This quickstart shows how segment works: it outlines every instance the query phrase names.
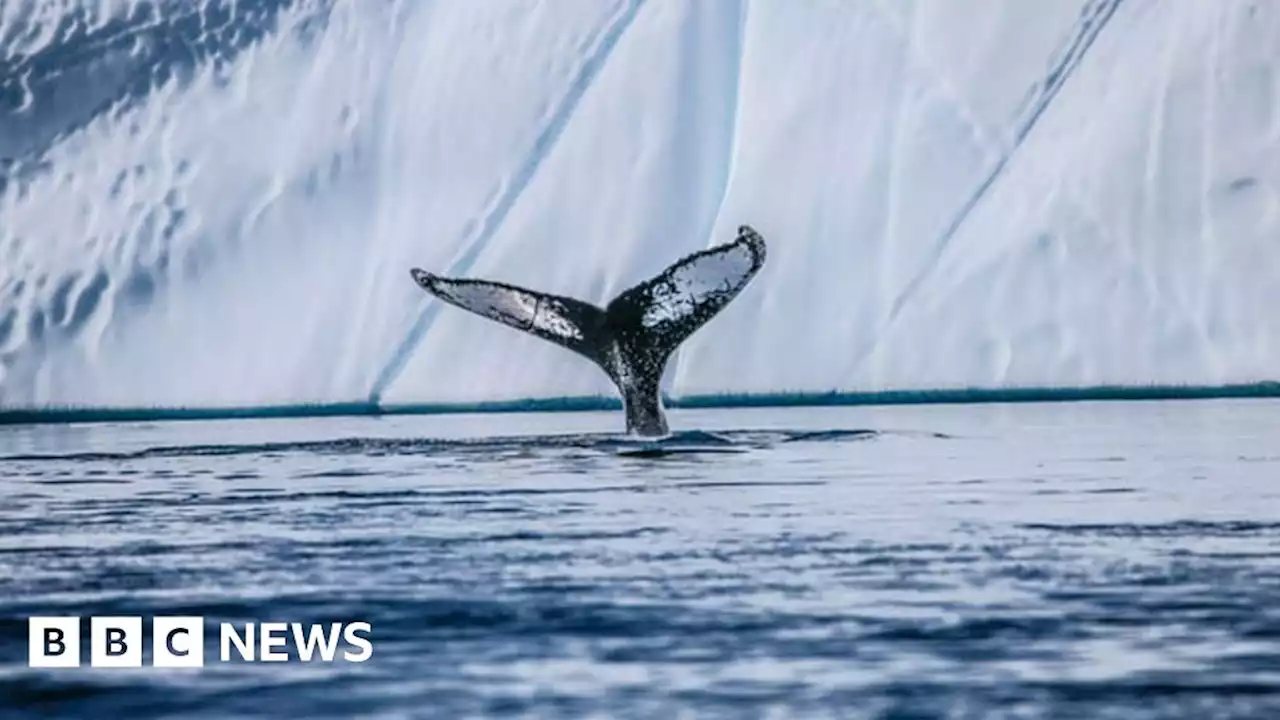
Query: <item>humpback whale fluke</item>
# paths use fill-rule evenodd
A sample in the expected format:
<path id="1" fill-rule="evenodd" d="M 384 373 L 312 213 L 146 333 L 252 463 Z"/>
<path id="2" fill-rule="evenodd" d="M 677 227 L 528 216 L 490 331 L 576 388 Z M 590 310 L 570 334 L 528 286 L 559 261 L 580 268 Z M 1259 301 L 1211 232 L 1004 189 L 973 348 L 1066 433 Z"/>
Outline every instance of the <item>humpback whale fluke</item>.
<path id="1" fill-rule="evenodd" d="M 764 263 L 766 252 L 763 237 L 746 225 L 739 227 L 737 240 L 688 255 L 656 276 L 621 293 L 604 308 L 580 300 L 538 292 L 503 283 L 474 279 L 441 277 L 414 267 L 410 274 L 421 288 L 450 304 L 553 342 L 588 358 L 601 367 L 617 387 L 623 399 L 628 432 L 645 437 L 669 434 L 658 387 L 667 361 L 677 347 L 730 302 L 743 289 Z"/>

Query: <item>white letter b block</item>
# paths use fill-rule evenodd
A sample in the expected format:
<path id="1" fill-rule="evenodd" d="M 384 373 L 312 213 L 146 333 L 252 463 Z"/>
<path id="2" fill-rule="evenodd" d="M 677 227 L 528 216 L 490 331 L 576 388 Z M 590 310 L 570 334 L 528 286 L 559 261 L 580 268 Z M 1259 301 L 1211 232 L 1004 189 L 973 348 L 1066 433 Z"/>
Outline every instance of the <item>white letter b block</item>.
<path id="1" fill-rule="evenodd" d="M 29 617 L 29 667 L 60 668 L 78 667 L 80 663 L 80 617 Z"/>
<path id="2" fill-rule="evenodd" d="M 142 617 L 91 617 L 91 665 L 97 667 L 142 667 Z"/>

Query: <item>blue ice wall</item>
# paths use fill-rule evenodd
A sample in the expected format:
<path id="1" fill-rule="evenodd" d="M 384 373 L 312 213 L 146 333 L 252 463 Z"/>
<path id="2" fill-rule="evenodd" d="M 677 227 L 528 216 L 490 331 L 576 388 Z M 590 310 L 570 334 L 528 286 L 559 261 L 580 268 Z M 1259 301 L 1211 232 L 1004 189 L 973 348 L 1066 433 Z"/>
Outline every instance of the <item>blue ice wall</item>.
<path id="1" fill-rule="evenodd" d="M 884 2 L 868 0 L 558 0 L 554 2 L 368 2 L 361 0 L 30 2 L 0 3 L 0 406 L 216 406 L 382 399 L 394 403 L 481 401 L 607 393 L 608 381 L 581 358 L 496 325 L 433 305 L 408 279 L 410 265 L 484 276 L 601 302 L 684 253 L 730 239 L 737 224 L 752 223 L 770 240 L 770 261 L 748 291 L 685 346 L 669 374 L 671 394 L 860 391 L 931 388 L 1251 383 L 1275 378 L 1280 367 L 1280 107 L 1280 6 L 1237 0 L 1173 3 L 1154 0 L 929 0 Z"/>

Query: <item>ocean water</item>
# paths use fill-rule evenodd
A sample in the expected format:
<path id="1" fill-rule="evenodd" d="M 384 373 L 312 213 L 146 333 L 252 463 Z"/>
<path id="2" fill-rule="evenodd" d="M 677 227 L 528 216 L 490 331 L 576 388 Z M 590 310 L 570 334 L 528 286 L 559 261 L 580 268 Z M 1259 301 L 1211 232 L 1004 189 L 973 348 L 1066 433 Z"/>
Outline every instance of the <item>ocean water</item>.
<path id="1" fill-rule="evenodd" d="M 1280 402 L 1263 400 L 674 411 L 673 428 L 716 432 L 743 452 L 621 457 L 618 412 L 254 420 L 0 427 L 0 716 L 161 717 L 463 717 L 467 716 L 1025 718 L 1273 718 L 1280 709 Z M 219 622 L 370 622 L 374 652 L 366 662 L 219 663 L 215 642 L 200 670 L 30 669 L 26 665 L 28 615 L 202 615 L 213 638 Z"/>

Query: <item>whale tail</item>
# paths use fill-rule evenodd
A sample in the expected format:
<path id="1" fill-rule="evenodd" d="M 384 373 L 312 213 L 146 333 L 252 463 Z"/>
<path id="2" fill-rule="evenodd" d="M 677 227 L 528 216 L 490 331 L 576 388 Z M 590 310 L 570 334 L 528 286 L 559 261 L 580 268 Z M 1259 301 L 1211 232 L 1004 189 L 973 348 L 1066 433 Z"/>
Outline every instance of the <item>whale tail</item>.
<path id="1" fill-rule="evenodd" d="M 601 367 L 619 389 L 623 399 L 629 433 L 645 436 L 666 435 L 668 429 L 660 398 L 660 380 L 669 357 L 679 345 L 726 306 L 742 290 L 765 262 L 765 240 L 748 225 L 739 227 L 737 240 L 686 256 L 656 276 L 621 293 L 604 308 L 576 299 L 539 292 L 503 283 L 483 280 L 441 277 L 414 267 L 410 274 L 421 288 L 450 304 L 553 342 L 588 358 Z"/>

